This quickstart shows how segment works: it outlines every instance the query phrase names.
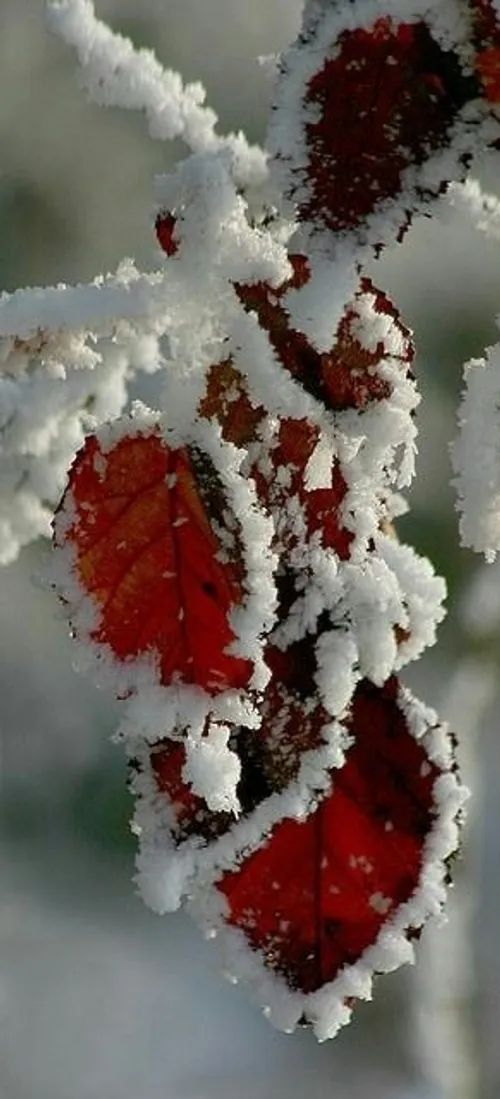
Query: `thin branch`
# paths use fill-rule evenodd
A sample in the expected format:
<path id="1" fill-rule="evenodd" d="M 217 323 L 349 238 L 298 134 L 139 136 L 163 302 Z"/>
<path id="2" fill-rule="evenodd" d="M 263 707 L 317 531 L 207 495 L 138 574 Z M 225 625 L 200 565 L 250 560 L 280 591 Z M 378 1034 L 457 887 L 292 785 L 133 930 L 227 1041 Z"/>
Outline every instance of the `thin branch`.
<path id="1" fill-rule="evenodd" d="M 81 66 L 83 83 L 93 101 L 98 104 L 145 112 L 151 137 L 162 140 L 181 138 L 194 153 L 229 152 L 233 163 L 233 174 L 238 185 L 260 185 L 266 178 L 266 157 L 260 146 L 250 146 L 242 132 L 221 137 L 214 132 L 218 119 L 215 112 L 204 104 L 206 93 L 201 82 L 184 84 L 180 75 L 171 69 L 164 69 L 151 49 L 136 49 L 130 39 L 114 32 L 102 21 L 96 17 L 92 0 L 48 0 L 47 15 L 51 29 L 75 49 Z"/>
<path id="2" fill-rule="evenodd" d="M 175 286 L 170 284 L 165 273 L 140 274 L 131 263 L 121 265 L 116 274 L 96 277 L 91 283 L 39 288 L 25 288 L 0 295 L 0 338 L 16 341 L 37 341 L 46 332 L 90 330 L 93 335 L 102 337 L 114 335 L 118 326 L 124 322 L 159 335 L 168 327 L 169 310 L 174 308 Z"/>

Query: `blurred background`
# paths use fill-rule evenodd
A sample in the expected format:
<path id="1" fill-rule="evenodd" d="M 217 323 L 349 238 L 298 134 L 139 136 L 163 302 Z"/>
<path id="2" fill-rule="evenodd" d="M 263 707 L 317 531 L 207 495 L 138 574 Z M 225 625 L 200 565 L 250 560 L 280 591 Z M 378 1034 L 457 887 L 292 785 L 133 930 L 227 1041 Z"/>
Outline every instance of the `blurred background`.
<path id="1" fill-rule="evenodd" d="M 461 364 L 500 337 L 494 319 L 500 308 L 500 248 L 447 208 L 443 222 L 418 220 L 404 244 L 373 266 L 373 279 L 391 294 L 416 335 L 421 389 L 419 475 L 400 532 L 448 578 L 450 613 L 437 646 L 405 678 L 419 695 L 450 719 L 459 736 L 462 766 L 473 795 L 449 924 L 424 934 L 417 967 L 381 980 L 373 1005 L 360 1005 L 351 1026 L 322 1047 L 306 1032 L 290 1037 L 274 1032 L 240 989 L 225 982 L 218 972 L 216 955 L 182 914 L 160 919 L 142 906 L 131 883 L 135 845 L 127 827 L 131 808 L 121 750 L 109 744 L 119 705 L 74 674 L 70 642 L 51 595 L 35 584 L 46 545 L 36 543 L 0 574 L 1 891 L 0 902 L 0 1097 L 13 1099 L 299 1099 L 496 1099 L 500 1090 L 500 738 L 499 733 L 500 569 L 483 565 L 459 547 L 448 450 L 461 383 Z M 152 225 L 152 177 L 182 155 L 181 145 L 151 142 L 142 116 L 90 106 L 78 85 L 74 56 L 45 26 L 42 0 L 0 0 L 0 289 L 82 280 L 112 269 L 125 254 L 147 269 L 158 261 Z M 154 47 L 161 61 L 191 79 L 201 79 L 225 129 L 244 128 L 252 140 L 262 139 L 271 86 L 269 69 L 256 59 L 282 49 L 298 29 L 300 0 L 101 0 L 96 10 L 137 44 Z M 476 172 L 489 190 L 500 191 L 499 160 L 491 155 Z"/>

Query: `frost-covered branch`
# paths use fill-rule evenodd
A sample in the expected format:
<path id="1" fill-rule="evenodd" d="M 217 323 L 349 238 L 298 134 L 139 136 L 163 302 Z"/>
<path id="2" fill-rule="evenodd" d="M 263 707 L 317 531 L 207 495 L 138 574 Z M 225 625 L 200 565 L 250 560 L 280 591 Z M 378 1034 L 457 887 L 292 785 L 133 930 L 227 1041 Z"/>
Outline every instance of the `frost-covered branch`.
<path id="1" fill-rule="evenodd" d="M 6 564 L 15 559 L 23 546 L 39 536 L 49 536 L 53 511 L 63 487 L 68 466 L 88 431 L 104 421 L 119 415 L 127 405 L 128 387 L 138 371 L 151 373 L 159 369 L 163 361 L 157 338 L 145 332 L 138 334 L 121 323 L 119 332 L 108 338 L 87 333 L 61 332 L 40 337 L 35 348 L 22 342 L 7 360 L 8 367 L 17 366 L 16 371 L 0 375 L 0 564 Z"/>
<path id="2" fill-rule="evenodd" d="M 163 68 L 151 50 L 135 48 L 130 39 L 114 32 L 103 22 L 96 17 L 92 0 L 48 0 L 48 17 L 51 28 L 76 50 L 81 67 L 82 81 L 93 101 L 104 106 L 113 106 L 145 112 L 151 137 L 163 140 L 181 138 L 194 153 L 227 152 L 232 162 L 235 181 L 241 186 L 261 185 L 266 176 L 266 158 L 259 146 L 250 146 L 242 132 L 222 137 L 214 133 L 218 115 L 204 103 L 206 93 L 200 82 L 184 85 L 180 74 Z"/>
<path id="3" fill-rule="evenodd" d="M 166 273 L 140 274 L 131 261 L 123 261 L 115 275 L 99 276 L 90 283 L 71 286 L 63 284 L 53 287 L 19 289 L 11 293 L 3 293 L 0 298 L 0 340 L 4 341 L 0 355 L 0 366 L 5 369 L 6 358 L 11 352 L 22 351 L 22 341 L 35 341 L 28 350 L 35 351 L 42 334 L 50 335 L 60 332 L 91 332 L 97 337 L 112 336 L 124 321 L 131 326 L 157 334 L 162 334 L 168 326 L 177 298 L 175 282 Z"/>

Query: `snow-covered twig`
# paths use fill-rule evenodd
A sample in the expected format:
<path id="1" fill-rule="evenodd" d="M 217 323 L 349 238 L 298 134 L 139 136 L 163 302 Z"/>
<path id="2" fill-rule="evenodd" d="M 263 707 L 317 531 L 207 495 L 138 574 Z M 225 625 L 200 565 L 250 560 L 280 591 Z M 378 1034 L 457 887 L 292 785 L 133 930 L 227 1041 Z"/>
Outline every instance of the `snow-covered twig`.
<path id="1" fill-rule="evenodd" d="M 116 274 L 96 277 L 91 283 L 71 286 L 62 284 L 55 287 L 25 288 L 0 295 L 0 340 L 11 342 L 3 345 L 0 355 L 0 365 L 4 370 L 7 354 L 23 350 L 23 341 L 32 341 L 28 351 L 35 354 L 42 336 L 62 332 L 92 332 L 95 337 L 112 336 L 122 322 L 162 335 L 168 325 L 176 294 L 175 282 L 165 273 L 140 274 L 131 261 L 123 261 Z"/>
<path id="2" fill-rule="evenodd" d="M 103 22 L 96 17 L 92 0 L 49 0 L 48 15 L 51 28 L 77 51 L 84 85 L 95 103 L 146 112 L 151 137 L 163 140 L 181 138 L 194 153 L 208 153 L 226 150 L 232 161 L 235 181 L 241 186 L 260 185 L 266 177 L 266 158 L 259 146 L 250 146 L 242 132 L 222 137 L 214 133 L 218 115 L 204 103 L 206 93 L 201 83 L 184 84 L 178 72 L 163 68 L 151 50 L 135 48 L 130 39 L 114 32 Z"/>

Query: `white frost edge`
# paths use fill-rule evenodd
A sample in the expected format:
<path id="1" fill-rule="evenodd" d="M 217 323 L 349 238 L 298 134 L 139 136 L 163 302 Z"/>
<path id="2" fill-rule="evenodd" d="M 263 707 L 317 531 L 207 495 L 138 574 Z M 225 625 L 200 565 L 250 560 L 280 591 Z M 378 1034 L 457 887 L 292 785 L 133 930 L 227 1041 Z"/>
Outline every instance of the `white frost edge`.
<path id="1" fill-rule="evenodd" d="M 497 195 L 484 191 L 479 181 L 469 177 L 464 183 L 451 182 L 448 192 L 449 205 L 460 213 L 466 214 L 471 220 L 475 228 L 495 240 L 500 240 L 500 200 Z M 442 204 L 439 211 L 442 217 L 446 217 Z"/>
<path id="2" fill-rule="evenodd" d="M 128 385 L 140 370 L 151 374 L 160 368 L 162 357 L 157 338 L 149 334 L 140 335 L 122 322 L 113 338 L 97 339 L 94 333 L 65 331 L 42 333 L 31 342 L 6 340 L 5 374 L 0 376 L 0 564 L 6 564 L 15 559 L 22 546 L 41 534 L 49 538 L 53 511 L 62 493 L 71 461 L 83 442 L 86 433 L 103 420 L 121 415 L 128 399 Z"/>
<path id="3" fill-rule="evenodd" d="M 301 1018 L 306 1016 L 319 1042 L 331 1038 L 349 1021 L 352 1009 L 345 1004 L 344 998 L 371 999 L 373 978 L 377 974 L 388 973 L 414 960 L 414 948 L 405 935 L 408 928 L 419 929 L 431 917 L 441 916 L 446 897 L 447 860 L 457 849 L 459 834 L 457 819 L 468 797 L 468 793 L 451 769 L 436 778 L 433 791 L 437 818 L 425 844 L 419 887 L 409 901 L 402 905 L 380 931 L 376 941 L 353 966 L 346 966 L 334 980 L 314 993 L 304 994 L 290 990 L 283 978 L 266 968 L 258 952 L 249 947 L 242 932 L 224 924 L 224 897 L 204 880 L 197 878 L 197 887 L 189 906 L 190 913 L 209 938 L 216 938 L 221 953 L 226 974 L 233 983 L 243 980 L 249 984 L 252 998 L 260 1004 L 265 1015 L 277 1029 L 291 1033 Z M 440 768 L 451 768 L 452 752 L 446 726 L 434 726 L 435 715 L 415 700 L 407 689 L 401 688 L 398 700 L 412 734 L 423 742 L 429 758 Z"/>

